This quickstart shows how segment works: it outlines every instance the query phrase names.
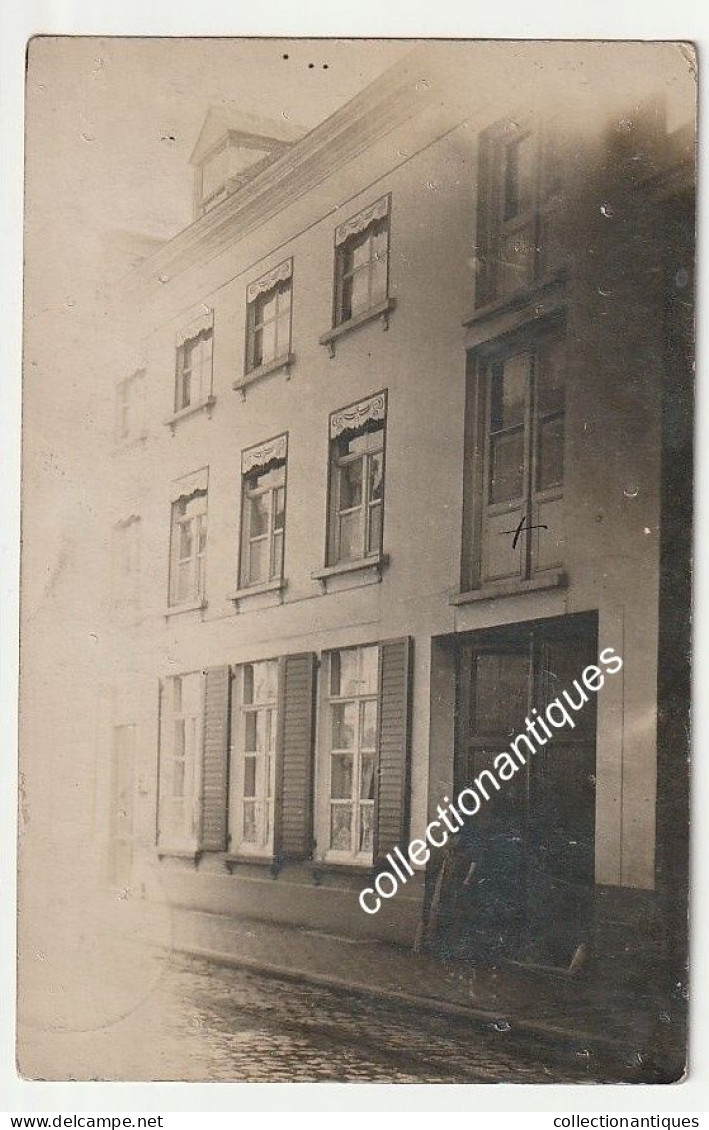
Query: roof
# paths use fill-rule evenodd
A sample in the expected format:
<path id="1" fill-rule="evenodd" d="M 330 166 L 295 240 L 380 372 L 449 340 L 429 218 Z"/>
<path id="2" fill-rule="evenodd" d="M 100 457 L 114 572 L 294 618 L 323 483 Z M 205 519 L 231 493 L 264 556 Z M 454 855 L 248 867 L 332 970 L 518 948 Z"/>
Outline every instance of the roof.
<path id="1" fill-rule="evenodd" d="M 241 110 L 237 104 L 226 101 L 209 107 L 196 143 L 190 158 L 190 164 L 199 164 L 207 152 L 228 132 L 252 139 L 260 139 L 274 141 L 282 145 L 289 145 L 300 140 L 309 130 L 282 117 L 277 120 L 270 120 Z"/>

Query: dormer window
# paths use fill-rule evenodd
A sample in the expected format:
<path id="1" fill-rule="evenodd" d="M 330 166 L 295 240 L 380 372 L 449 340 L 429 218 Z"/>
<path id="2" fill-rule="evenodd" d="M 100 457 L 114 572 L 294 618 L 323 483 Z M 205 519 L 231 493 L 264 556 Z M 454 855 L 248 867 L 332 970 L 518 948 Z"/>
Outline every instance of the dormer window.
<path id="1" fill-rule="evenodd" d="M 190 161 L 195 169 L 195 219 L 206 214 L 244 184 L 264 166 L 277 157 L 305 133 L 303 129 L 285 121 L 273 122 L 258 118 L 226 105 L 219 105 L 209 110 Z"/>

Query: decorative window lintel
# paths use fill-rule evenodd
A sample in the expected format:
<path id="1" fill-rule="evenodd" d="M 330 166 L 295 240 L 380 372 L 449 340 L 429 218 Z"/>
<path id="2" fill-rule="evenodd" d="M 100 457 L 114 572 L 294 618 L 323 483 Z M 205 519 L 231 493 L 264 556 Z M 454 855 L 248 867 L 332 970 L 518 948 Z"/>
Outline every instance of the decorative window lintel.
<path id="1" fill-rule="evenodd" d="M 366 399 L 332 414 L 330 418 L 330 440 L 336 439 L 344 433 L 357 430 L 371 422 L 382 422 L 386 419 L 387 403 L 387 394 L 385 390 Z"/>

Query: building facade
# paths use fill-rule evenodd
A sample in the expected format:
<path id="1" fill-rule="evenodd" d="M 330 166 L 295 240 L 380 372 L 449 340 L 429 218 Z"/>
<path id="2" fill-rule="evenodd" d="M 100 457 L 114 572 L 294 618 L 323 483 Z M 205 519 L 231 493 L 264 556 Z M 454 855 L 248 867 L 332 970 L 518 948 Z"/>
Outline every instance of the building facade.
<path id="1" fill-rule="evenodd" d="M 628 83 L 621 44 L 610 74 L 599 61 L 587 87 L 557 53 L 541 71 L 531 48 L 500 74 L 494 43 L 419 48 L 310 133 L 230 111 L 210 112 L 195 151 L 195 221 L 136 268 L 115 302 L 125 347 L 115 374 L 115 449 L 111 457 L 110 679 L 101 688 L 97 783 L 101 867 L 108 883 L 183 907 L 413 945 L 434 895 L 443 850 L 370 915 L 358 901 L 391 851 L 424 834 L 440 804 L 483 775 L 530 717 L 596 664 L 598 686 L 571 729 L 560 731 L 493 798 L 478 831 L 496 891 L 479 908 L 469 938 L 495 937 L 498 954 L 512 960 L 563 969 L 587 951 L 620 976 L 642 949 L 681 945 L 683 909 L 670 901 L 686 873 L 686 825 L 681 825 L 687 754 L 673 697 L 687 673 L 678 654 L 689 599 L 667 577 L 687 565 L 692 310 L 693 106 L 677 117 L 672 89 L 656 91 L 648 55 Z M 597 657 L 608 648 L 623 660 L 611 678 Z M 617 91 L 598 107 L 600 87 Z"/>

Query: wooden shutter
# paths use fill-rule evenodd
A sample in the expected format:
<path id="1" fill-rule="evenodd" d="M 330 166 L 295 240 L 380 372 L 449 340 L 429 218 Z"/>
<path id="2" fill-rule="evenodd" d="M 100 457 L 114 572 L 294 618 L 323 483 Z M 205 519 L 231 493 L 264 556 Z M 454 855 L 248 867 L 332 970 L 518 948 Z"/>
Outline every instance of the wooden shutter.
<path id="1" fill-rule="evenodd" d="M 311 858 L 313 842 L 313 771 L 315 683 L 316 658 L 312 652 L 284 656 L 280 662 L 279 702 L 276 780 L 274 854 L 277 861 Z"/>
<path id="2" fill-rule="evenodd" d="M 374 809 L 374 861 L 377 866 L 397 844 L 405 852 L 408 833 L 410 757 L 412 641 L 408 638 L 381 642 L 379 670 L 378 751 L 377 786 Z"/>
<path id="3" fill-rule="evenodd" d="M 165 754 L 165 744 L 163 734 L 163 728 L 166 705 L 165 699 L 166 691 L 164 682 L 161 678 L 158 683 L 158 714 L 157 737 L 155 812 L 155 843 L 159 846 L 161 833 L 161 804 L 162 798 L 161 793 L 164 776 L 162 762 L 162 758 Z"/>
<path id="4" fill-rule="evenodd" d="M 225 665 L 209 669 L 205 673 L 204 736 L 201 799 L 202 806 L 201 835 L 201 849 L 205 851 L 225 852 L 227 845 L 227 788 L 228 766 L 230 675 L 229 667 Z"/>

